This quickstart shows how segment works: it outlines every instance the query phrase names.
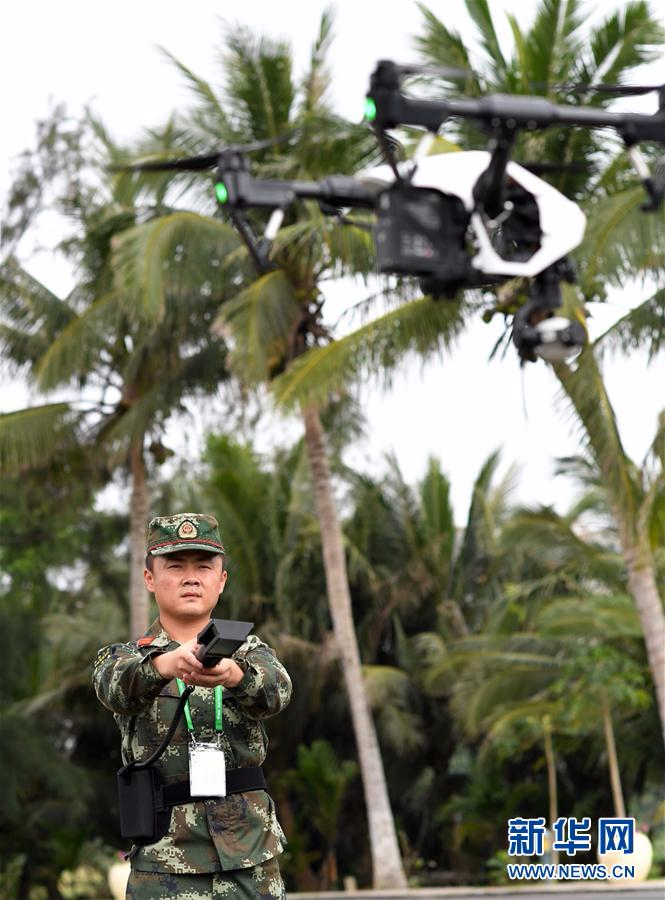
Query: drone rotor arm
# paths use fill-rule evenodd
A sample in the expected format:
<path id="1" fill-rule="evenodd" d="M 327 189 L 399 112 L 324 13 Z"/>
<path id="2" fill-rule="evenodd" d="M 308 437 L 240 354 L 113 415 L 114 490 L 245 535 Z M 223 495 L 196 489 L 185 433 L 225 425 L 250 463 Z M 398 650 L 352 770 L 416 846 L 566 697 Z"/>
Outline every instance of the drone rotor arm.
<path id="1" fill-rule="evenodd" d="M 403 125 L 422 126 L 435 133 L 449 117 L 456 116 L 477 120 L 494 129 L 503 127 L 533 130 L 546 128 L 558 124 L 595 128 L 614 127 L 628 143 L 652 140 L 665 143 L 665 89 L 659 89 L 660 109 L 655 115 L 609 112 L 602 109 L 557 105 L 540 96 L 515 96 L 498 94 L 478 99 L 448 99 L 440 100 L 418 99 L 405 95 L 401 89 L 402 75 L 410 69 L 384 60 L 380 62 L 371 77 L 369 96 L 373 102 L 375 111 L 373 122 L 378 129 L 394 128 Z"/>

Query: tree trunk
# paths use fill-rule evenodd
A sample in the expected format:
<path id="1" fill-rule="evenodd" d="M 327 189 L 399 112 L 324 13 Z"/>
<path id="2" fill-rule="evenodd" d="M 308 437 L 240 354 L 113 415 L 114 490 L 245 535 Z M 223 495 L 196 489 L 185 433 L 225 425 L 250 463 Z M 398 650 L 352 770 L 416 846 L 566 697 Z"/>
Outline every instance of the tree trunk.
<path id="1" fill-rule="evenodd" d="M 131 492 L 130 503 L 130 573 L 129 586 L 130 608 L 130 641 L 144 635 L 149 625 L 149 598 L 143 577 L 146 541 L 146 533 L 149 504 L 145 462 L 143 456 L 143 436 L 131 442 L 130 451 Z"/>
<path id="2" fill-rule="evenodd" d="M 333 499 L 330 470 L 326 453 L 323 431 L 317 410 L 311 406 L 302 409 L 305 428 L 305 439 L 311 470 L 322 543 L 329 606 L 349 704 L 358 754 L 366 804 L 371 852 L 374 888 L 405 888 L 407 884 L 400 853 L 376 732 L 365 689 L 358 646 L 354 626 L 342 534 Z"/>
<path id="3" fill-rule="evenodd" d="M 654 683 L 664 742 L 665 742 L 665 613 L 656 583 L 652 556 L 645 536 L 642 542 L 648 546 L 640 548 L 630 541 L 620 523 L 620 532 L 623 554 L 627 568 L 629 590 L 635 602 L 640 620 L 647 651 L 647 656 Z"/>
<path id="4" fill-rule="evenodd" d="M 558 817 L 558 799 L 555 758 L 553 745 L 552 734 L 551 720 L 549 716 L 544 716 L 543 721 L 543 736 L 546 761 L 548 784 L 549 814 L 549 825 L 550 841 L 554 840 L 553 826 Z M 557 851 L 552 851 L 552 863 L 558 864 L 559 855 Z"/>
<path id="5" fill-rule="evenodd" d="M 337 889 L 338 885 L 338 866 L 334 846 L 327 851 L 322 868 L 322 882 L 320 888 L 323 891 L 333 891 Z"/>
<path id="6" fill-rule="evenodd" d="M 625 818 L 625 807 L 622 789 L 615 741 L 607 692 L 603 689 L 601 693 L 601 705 L 607 752 L 611 786 L 615 816 L 621 818 Z"/>

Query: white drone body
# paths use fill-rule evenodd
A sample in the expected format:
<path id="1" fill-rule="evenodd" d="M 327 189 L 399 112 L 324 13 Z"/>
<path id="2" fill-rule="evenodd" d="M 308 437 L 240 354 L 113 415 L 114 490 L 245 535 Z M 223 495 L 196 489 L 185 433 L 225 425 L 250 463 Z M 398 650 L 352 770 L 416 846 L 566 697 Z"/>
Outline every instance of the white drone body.
<path id="1" fill-rule="evenodd" d="M 515 162 L 508 161 L 505 174 L 532 196 L 538 208 L 541 234 L 540 246 L 529 260 L 518 261 L 504 259 L 496 252 L 489 233 L 498 223 L 487 219 L 477 207 L 473 194 L 474 186 L 490 164 L 491 154 L 485 151 L 466 151 L 445 153 L 425 156 L 399 164 L 398 171 L 415 187 L 434 189 L 459 198 L 470 215 L 470 222 L 478 251 L 471 261 L 471 266 L 479 272 L 492 276 L 518 277 L 535 277 L 575 248 L 581 243 L 585 230 L 586 218 L 579 207 L 549 184 Z M 369 187 L 388 187 L 395 182 L 395 175 L 389 164 L 361 171 L 357 178 Z M 501 216 L 510 215 L 507 209 Z"/>

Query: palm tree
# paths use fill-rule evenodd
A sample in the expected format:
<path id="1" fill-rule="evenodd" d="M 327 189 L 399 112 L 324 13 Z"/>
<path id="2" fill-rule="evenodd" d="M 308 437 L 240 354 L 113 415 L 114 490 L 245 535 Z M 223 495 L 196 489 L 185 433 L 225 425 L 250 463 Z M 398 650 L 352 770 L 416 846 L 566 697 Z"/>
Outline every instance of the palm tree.
<path id="1" fill-rule="evenodd" d="M 3 472 L 8 475 L 39 464 L 68 448 L 83 444 L 94 458 L 102 451 L 106 467 L 126 466 L 130 477 L 130 637 L 140 636 L 148 626 L 148 596 L 142 579 L 146 524 L 149 513 L 147 452 L 159 463 L 170 453 L 160 440 L 167 420 L 174 412 L 186 412 L 185 398 L 214 392 L 227 376 L 223 342 L 211 334 L 208 324 L 223 295 L 227 273 L 222 274 L 216 257 L 202 259 L 175 227 L 169 227 L 164 192 L 157 187 L 153 208 L 146 206 L 146 186 L 141 180 L 118 177 L 108 193 L 102 186 L 93 194 L 66 201 L 76 213 L 79 235 L 67 243 L 79 266 L 79 281 L 66 299 L 59 298 L 28 274 L 13 256 L 3 263 L 0 283 L 3 318 L 0 339 L 7 361 L 17 371 L 25 371 L 41 393 L 69 388 L 81 396 L 33 407 L 0 416 L 0 450 Z M 108 260 L 113 236 L 140 218 L 157 213 L 163 216 L 162 242 L 177 250 L 166 269 L 160 272 L 166 298 L 163 314 L 157 322 L 138 318 L 131 311 L 131 300 L 117 290 Z M 104 156 L 103 169 L 125 153 L 111 141 L 99 122 L 91 120 Z M 221 252 L 237 247 L 238 239 L 233 232 L 214 222 Z M 182 293 L 181 274 L 188 266 L 198 272 L 198 288 L 194 289 L 190 270 L 187 293 Z"/>

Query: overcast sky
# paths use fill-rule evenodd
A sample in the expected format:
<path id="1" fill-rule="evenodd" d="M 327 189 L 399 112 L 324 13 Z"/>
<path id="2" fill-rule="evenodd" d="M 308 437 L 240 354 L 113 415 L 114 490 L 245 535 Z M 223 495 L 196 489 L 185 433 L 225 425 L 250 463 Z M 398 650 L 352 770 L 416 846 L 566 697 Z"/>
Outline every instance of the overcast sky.
<path id="1" fill-rule="evenodd" d="M 0 142 L 0 173 L 3 195 L 15 156 L 34 141 L 34 121 L 47 113 L 51 103 L 64 101 L 74 114 L 90 103 L 117 139 L 132 139 L 142 128 L 158 124 L 188 98 L 180 76 L 157 48 L 163 45 L 197 73 L 214 82 L 218 79 L 217 57 L 221 41 L 220 17 L 292 42 L 297 72 L 304 68 L 324 5 L 320 0 L 272 3 L 250 0 L 232 4 L 200 0 L 187 6 L 173 0 L 120 0 L 107 4 L 61 0 L 58 4 L 25 0 L 20 4 L 2 4 L 0 15 L 0 75 L 3 88 L 3 132 Z M 437 454 L 451 479 L 457 522 L 464 521 L 472 483 L 485 457 L 500 445 L 505 463 L 518 462 L 523 473 L 517 497 L 526 502 L 556 503 L 561 509 L 571 500 L 571 488 L 562 478 L 553 479 L 553 457 L 577 452 L 579 445 L 564 404 L 557 402 L 556 382 L 543 362 L 520 369 L 514 353 L 490 363 L 487 358 L 498 334 L 498 326 L 477 322 L 472 325 L 451 357 L 440 365 L 411 366 L 398 376 L 389 394 L 372 387 L 364 393 L 371 437 L 355 451 L 351 461 L 376 472 L 386 451 L 393 449 L 410 481 L 422 477 L 428 454 Z M 341 114 L 359 120 L 370 73 L 377 59 L 414 60 L 411 37 L 419 30 L 420 14 L 413 0 L 337 0 L 336 40 L 331 56 L 335 102 Z M 640 461 L 654 434 L 657 411 L 664 405 L 665 359 L 646 367 L 644 356 L 608 359 L 604 369 L 627 451 Z M 32 272 L 56 292 L 64 295 L 71 283 L 71 273 L 48 252 L 25 261 Z M 634 291 L 613 294 L 606 308 L 595 312 L 590 331 L 594 337 L 642 298 Z M 437 14 L 469 40 L 473 32 L 461 0 L 429 3 Z M 531 2 L 494 2 L 500 33 L 507 38 L 506 9 L 517 15 L 524 27 L 531 20 Z M 346 283 L 330 288 L 331 316 L 362 297 L 354 285 Z M 195 454 L 204 423 L 197 427 L 172 430 L 171 444 Z M 6 384 L 0 404 L 4 411 L 26 403 L 26 393 Z M 649 78 L 665 82 L 665 62 L 650 68 Z M 42 243 L 56 243 L 59 226 L 40 235 Z M 266 447 L 272 436 L 264 426 L 260 441 Z M 598 8 L 613 9 L 615 4 L 598 3 Z"/>

